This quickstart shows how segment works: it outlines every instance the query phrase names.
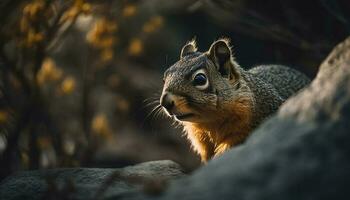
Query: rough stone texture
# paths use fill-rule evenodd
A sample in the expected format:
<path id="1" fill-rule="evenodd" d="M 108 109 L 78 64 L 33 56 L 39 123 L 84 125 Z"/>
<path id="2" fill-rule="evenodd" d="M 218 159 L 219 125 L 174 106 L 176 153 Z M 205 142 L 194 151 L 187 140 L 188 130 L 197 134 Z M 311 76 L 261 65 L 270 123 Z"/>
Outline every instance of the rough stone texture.
<path id="1" fill-rule="evenodd" d="M 147 183 L 151 184 L 158 181 L 162 184 L 168 179 L 177 178 L 184 175 L 180 166 L 172 161 L 155 161 L 144 163 L 129 167 L 118 169 L 77 168 L 65 169 L 57 169 L 37 171 L 25 171 L 11 176 L 3 181 L 0 186 L 0 199 L 9 200 L 16 200 L 29 199 L 31 200 L 42 199 L 105 199 L 121 197 L 125 197 L 132 194 L 136 191 L 140 190 Z"/>
<path id="2" fill-rule="evenodd" d="M 345 42 L 337 46 L 321 66 L 319 73 L 310 86 L 300 93 L 287 101 L 281 108 L 277 114 L 258 128 L 247 141 L 245 145 L 232 149 L 219 158 L 213 160 L 190 176 L 175 182 L 159 199 L 173 200 L 182 199 L 243 199 L 247 200 L 266 199 L 272 200 L 289 199 L 348 199 L 350 195 L 349 187 L 350 183 L 350 50 L 350 37 Z"/>

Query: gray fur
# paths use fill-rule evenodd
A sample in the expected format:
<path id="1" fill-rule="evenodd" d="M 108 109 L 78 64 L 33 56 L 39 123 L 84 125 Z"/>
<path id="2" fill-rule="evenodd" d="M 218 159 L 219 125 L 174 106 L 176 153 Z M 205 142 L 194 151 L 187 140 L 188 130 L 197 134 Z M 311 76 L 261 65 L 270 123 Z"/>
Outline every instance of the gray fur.
<path id="1" fill-rule="evenodd" d="M 310 79 L 306 76 L 300 72 L 288 67 L 280 65 L 261 65 L 248 70 L 249 71 L 243 70 L 241 72 L 242 78 L 248 83 L 249 87 L 254 95 L 255 105 L 254 114 L 255 118 L 254 122 L 254 127 L 261 123 L 262 120 L 267 117 L 274 113 L 284 101 L 301 89 L 310 83 Z"/>
<path id="2" fill-rule="evenodd" d="M 297 91 L 309 84 L 310 80 L 308 77 L 296 70 L 285 66 L 279 65 L 260 65 L 249 70 L 248 72 L 261 79 L 265 82 L 274 86 L 274 87 L 282 98 L 285 100 L 295 93 Z"/>

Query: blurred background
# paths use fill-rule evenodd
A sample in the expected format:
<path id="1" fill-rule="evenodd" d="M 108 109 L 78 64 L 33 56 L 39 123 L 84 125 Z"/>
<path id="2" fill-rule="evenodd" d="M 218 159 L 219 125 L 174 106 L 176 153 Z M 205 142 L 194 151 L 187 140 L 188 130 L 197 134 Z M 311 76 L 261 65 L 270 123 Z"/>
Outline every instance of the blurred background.
<path id="1" fill-rule="evenodd" d="M 162 74 L 170 65 L 178 60 L 181 47 L 189 40 L 195 37 L 200 51 L 206 51 L 214 40 L 224 36 L 231 39 L 237 61 L 247 69 L 259 64 L 279 63 L 291 66 L 305 73 L 311 78 L 315 76 L 318 66 L 332 48 L 350 34 L 350 4 L 348 0 L 285 1 L 258 0 L 113 0 L 1 0 L 0 6 L 0 180 L 13 172 L 20 170 L 62 167 L 119 167 L 151 160 L 170 159 L 179 163 L 189 172 L 200 166 L 198 157 L 193 153 L 181 129 L 174 126 L 171 120 L 151 110 L 157 105 L 162 85 Z"/>

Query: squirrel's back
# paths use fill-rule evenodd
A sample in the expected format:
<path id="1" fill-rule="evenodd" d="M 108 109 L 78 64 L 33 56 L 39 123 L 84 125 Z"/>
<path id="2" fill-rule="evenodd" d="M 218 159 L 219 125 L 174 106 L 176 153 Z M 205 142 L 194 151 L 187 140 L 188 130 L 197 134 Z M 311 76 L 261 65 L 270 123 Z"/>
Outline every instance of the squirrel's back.
<path id="1" fill-rule="evenodd" d="M 311 81 L 308 77 L 302 73 L 292 68 L 286 66 L 280 65 L 260 65 L 249 70 L 248 72 L 252 74 L 256 77 L 259 78 L 265 82 L 272 85 L 277 91 L 281 98 L 285 100 L 307 85 Z"/>
<path id="2" fill-rule="evenodd" d="M 247 82 L 254 95 L 254 102 L 255 104 L 253 112 L 254 114 L 253 127 L 256 127 L 263 120 L 268 116 L 274 113 L 284 101 L 304 87 L 310 82 L 309 78 L 300 72 L 289 67 L 281 65 L 260 65 L 249 70 L 245 70 L 241 73 L 243 77 Z"/>

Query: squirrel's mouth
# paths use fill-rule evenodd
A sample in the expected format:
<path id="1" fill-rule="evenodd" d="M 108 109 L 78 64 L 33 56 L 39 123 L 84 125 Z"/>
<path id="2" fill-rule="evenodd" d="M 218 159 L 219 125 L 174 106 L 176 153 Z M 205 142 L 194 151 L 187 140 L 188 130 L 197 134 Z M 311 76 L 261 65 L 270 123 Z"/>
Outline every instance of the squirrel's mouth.
<path id="1" fill-rule="evenodd" d="M 174 115 L 175 118 L 181 121 L 185 121 L 185 120 L 194 116 L 196 115 L 192 113 L 188 113 L 188 114 Z"/>

